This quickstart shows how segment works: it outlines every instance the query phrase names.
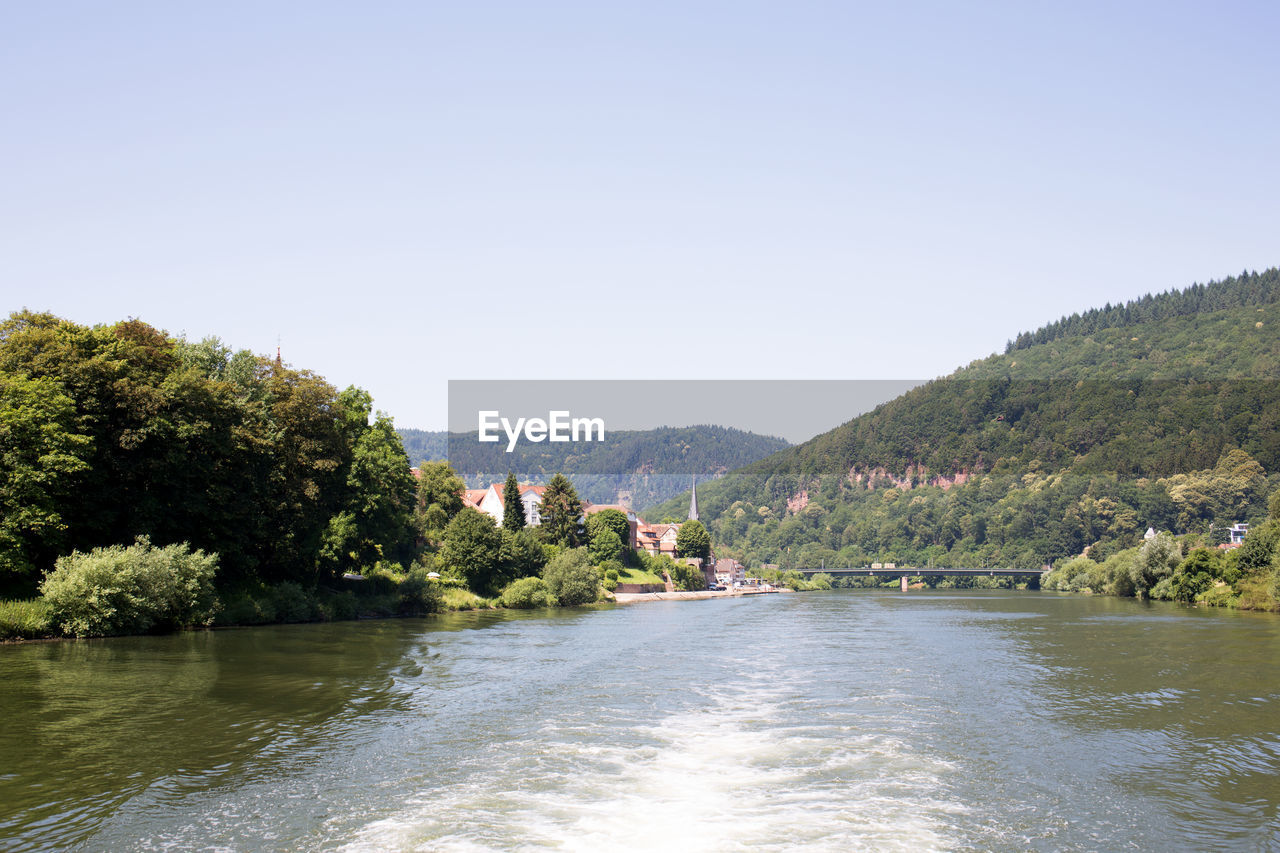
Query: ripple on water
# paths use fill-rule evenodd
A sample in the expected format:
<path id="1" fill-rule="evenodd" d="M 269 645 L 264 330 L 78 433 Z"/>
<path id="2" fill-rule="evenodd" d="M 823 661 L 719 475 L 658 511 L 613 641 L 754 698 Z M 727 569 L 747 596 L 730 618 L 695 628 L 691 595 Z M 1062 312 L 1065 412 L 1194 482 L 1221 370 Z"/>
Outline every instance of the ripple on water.
<path id="1" fill-rule="evenodd" d="M 845 726 L 797 719 L 785 700 L 792 687 L 776 679 L 746 678 L 732 688 L 705 692 L 692 707 L 625 727 L 553 723 L 529 738 L 500 745 L 469 767 L 461 784 L 418 790 L 395 815 L 368 823 L 344 849 L 354 851 L 397 849 L 443 850 L 508 849 L 553 846 L 568 850 L 657 849 L 701 850 L 778 849 L 803 845 L 814 849 L 871 850 L 947 847 L 946 817 L 966 810 L 961 804 L 941 798 L 941 777 L 951 768 L 946 763 L 915 752 L 905 740 L 884 734 L 853 734 Z"/>

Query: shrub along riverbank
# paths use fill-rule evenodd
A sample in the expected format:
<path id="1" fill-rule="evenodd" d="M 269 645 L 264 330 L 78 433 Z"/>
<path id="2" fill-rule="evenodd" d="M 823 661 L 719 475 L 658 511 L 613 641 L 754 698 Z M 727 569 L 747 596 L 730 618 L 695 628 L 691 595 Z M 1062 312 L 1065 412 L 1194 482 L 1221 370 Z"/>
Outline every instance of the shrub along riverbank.
<path id="1" fill-rule="evenodd" d="M 1041 578 L 1042 589 L 1094 594 L 1104 594 L 1253 610 L 1280 611 L 1280 491 L 1270 501 L 1271 519 L 1249 531 L 1241 547 L 1229 550 L 1208 546 L 1203 536 L 1189 535 L 1178 537 L 1162 532 L 1138 547 L 1116 552 L 1100 563 L 1084 555 L 1064 561 Z"/>
<path id="2" fill-rule="evenodd" d="M 0 601 L 0 641 L 118 636 L 225 627 L 421 616 L 439 612 L 499 608 L 521 609 L 592 604 L 600 599 L 604 584 L 601 572 L 589 564 L 586 548 L 569 549 L 555 555 L 542 574 L 510 581 L 494 598 L 476 594 L 456 575 L 434 577 L 421 565 L 404 572 L 385 565 L 323 585 L 309 588 L 291 581 L 245 585 L 219 592 L 213 584 L 218 558 L 180 544 L 156 548 L 142 536 L 132 546 L 103 548 L 62 558 L 41 585 L 42 598 Z"/>

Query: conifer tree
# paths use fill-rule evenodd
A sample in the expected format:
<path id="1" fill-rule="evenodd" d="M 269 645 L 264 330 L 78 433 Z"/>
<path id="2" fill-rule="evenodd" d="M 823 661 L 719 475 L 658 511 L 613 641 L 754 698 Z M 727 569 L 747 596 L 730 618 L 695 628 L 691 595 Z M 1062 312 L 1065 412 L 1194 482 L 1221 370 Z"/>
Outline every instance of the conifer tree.
<path id="1" fill-rule="evenodd" d="M 545 541 L 565 547 L 575 547 L 581 544 L 582 536 L 581 524 L 582 504 L 571 482 L 562 473 L 557 473 L 548 484 L 540 505 L 541 526 Z"/>
<path id="2" fill-rule="evenodd" d="M 526 524 L 524 508 L 517 479 L 514 472 L 509 472 L 504 485 L 503 494 L 504 511 L 503 515 L 502 528 L 513 533 L 523 529 Z"/>

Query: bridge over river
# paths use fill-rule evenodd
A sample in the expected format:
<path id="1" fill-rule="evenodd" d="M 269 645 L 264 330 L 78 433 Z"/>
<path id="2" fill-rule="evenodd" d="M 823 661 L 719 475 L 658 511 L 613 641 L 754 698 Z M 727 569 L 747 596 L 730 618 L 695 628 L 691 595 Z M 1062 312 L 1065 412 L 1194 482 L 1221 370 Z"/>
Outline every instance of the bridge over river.
<path id="1" fill-rule="evenodd" d="M 1043 570 L 1037 569 L 1004 567 L 1000 568 L 987 567 L 979 568 L 949 568 L 917 567 L 888 565 L 871 567 L 837 567 L 801 568 L 795 570 L 809 576 L 820 573 L 832 575 L 858 575 L 901 578 L 901 588 L 904 592 L 908 590 L 909 577 L 935 576 L 1021 576 L 1026 577 L 1039 576 Z"/>

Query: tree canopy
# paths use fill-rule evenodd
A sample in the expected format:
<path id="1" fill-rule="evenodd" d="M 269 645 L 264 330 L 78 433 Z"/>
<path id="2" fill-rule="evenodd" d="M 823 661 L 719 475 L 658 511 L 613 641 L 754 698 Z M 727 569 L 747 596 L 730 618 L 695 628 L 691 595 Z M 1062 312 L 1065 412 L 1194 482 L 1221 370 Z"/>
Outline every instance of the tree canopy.
<path id="1" fill-rule="evenodd" d="M 414 547 L 413 484 L 400 440 L 387 416 L 370 421 L 370 395 L 355 387 L 340 393 L 316 374 L 228 347 L 214 337 L 197 342 L 172 337 L 136 319 L 88 328 L 45 313 L 21 311 L 0 325 L 0 586 L 29 595 L 40 572 L 71 551 L 123 545 L 142 535 L 161 545 L 186 542 L 196 549 L 218 554 L 221 583 L 298 581 L 310 585 L 323 574 L 382 559 L 409 560 Z"/>
<path id="2" fill-rule="evenodd" d="M 686 557 L 706 559 L 710 556 L 711 548 L 711 542 L 709 534 L 705 526 L 699 520 L 691 520 L 683 523 L 677 533 L 677 551 L 681 557 Z"/>

